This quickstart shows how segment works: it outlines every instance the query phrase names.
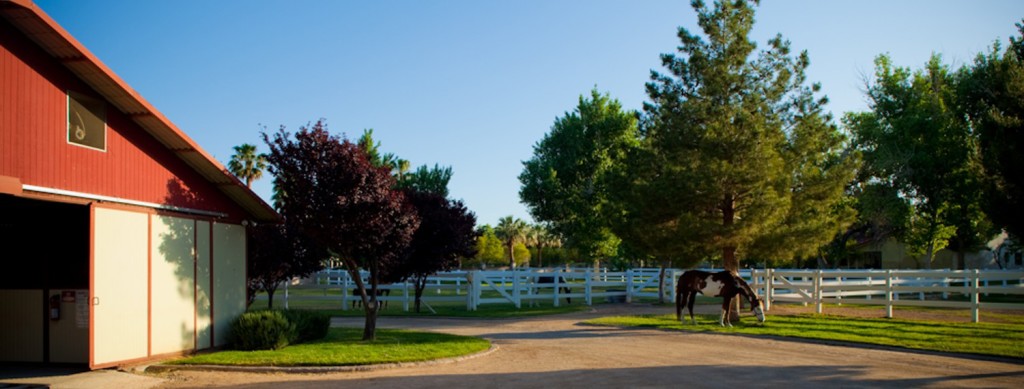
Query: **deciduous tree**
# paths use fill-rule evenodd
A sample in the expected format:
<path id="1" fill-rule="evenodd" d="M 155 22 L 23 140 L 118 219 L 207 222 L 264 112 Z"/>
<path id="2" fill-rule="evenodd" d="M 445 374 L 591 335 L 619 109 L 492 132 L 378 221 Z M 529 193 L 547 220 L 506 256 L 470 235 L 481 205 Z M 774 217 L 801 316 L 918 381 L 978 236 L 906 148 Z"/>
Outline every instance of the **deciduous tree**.
<path id="1" fill-rule="evenodd" d="M 273 297 L 281 283 L 290 281 L 293 277 L 304 277 L 322 269 L 324 262 L 330 257 L 324 247 L 313 242 L 295 228 L 284 224 L 261 224 L 248 227 L 247 250 L 248 257 L 247 270 L 250 303 L 256 292 L 262 290 L 268 294 L 268 309 L 273 309 Z"/>
<path id="2" fill-rule="evenodd" d="M 281 205 L 281 214 L 291 223 L 342 261 L 354 281 L 364 305 L 366 317 L 363 339 L 374 340 L 378 305 L 376 294 L 382 273 L 398 260 L 409 243 L 419 223 L 415 210 L 402 192 L 394 189 L 395 183 L 388 167 L 374 167 L 362 148 L 346 140 L 329 134 L 322 119 L 309 127 L 301 127 L 294 137 L 283 129 L 273 134 L 263 134 L 263 138 L 270 148 L 268 159 L 276 184 L 290 197 Z M 363 283 L 359 273 L 360 268 L 369 271 L 369 286 Z"/>
<path id="3" fill-rule="evenodd" d="M 423 291 L 426 285 L 427 277 L 440 271 L 446 271 L 458 267 L 460 259 L 471 257 L 476 253 L 475 215 L 467 209 L 461 201 L 449 200 L 437 192 L 410 190 L 405 192 L 416 210 L 420 223 L 397 269 L 397 273 L 413 280 L 415 291 L 415 311 L 420 312 Z"/>
<path id="4" fill-rule="evenodd" d="M 562 237 L 565 245 L 576 249 L 582 254 L 596 259 L 609 257 L 617 252 L 619 238 L 612 233 L 602 208 L 607 201 L 607 190 L 601 180 L 607 170 L 619 159 L 615 152 L 621 149 L 620 143 L 635 143 L 637 138 L 636 113 L 623 111 L 620 103 L 594 89 L 588 97 L 580 96 L 577 107 L 556 120 L 548 134 L 534 146 L 534 156 L 524 163 L 524 169 L 519 178 L 521 184 L 520 197 L 535 219 L 547 223 L 554 233 Z"/>

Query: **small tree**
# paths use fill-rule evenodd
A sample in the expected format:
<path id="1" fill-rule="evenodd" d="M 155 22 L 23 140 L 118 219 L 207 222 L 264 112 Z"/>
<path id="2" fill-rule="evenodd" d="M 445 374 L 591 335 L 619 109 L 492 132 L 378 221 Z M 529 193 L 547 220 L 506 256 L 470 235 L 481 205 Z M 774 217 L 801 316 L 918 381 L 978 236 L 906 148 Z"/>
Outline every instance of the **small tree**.
<path id="1" fill-rule="evenodd" d="M 275 176 L 275 184 L 289 197 L 281 205 L 281 214 L 305 234 L 328 250 L 332 256 L 340 259 L 355 282 L 365 310 L 364 340 L 374 340 L 378 306 L 376 294 L 382 274 L 399 258 L 409 243 L 419 223 L 415 210 L 408 202 L 402 192 L 393 189 L 395 182 L 388 167 L 375 167 L 361 148 L 350 142 L 329 134 L 322 119 L 309 127 L 301 127 L 294 137 L 282 129 L 272 135 L 264 133 L 263 138 L 270 148 L 270 170 Z M 369 285 L 363 284 L 359 269 L 369 270 Z"/>
<path id="2" fill-rule="evenodd" d="M 446 271 L 458 267 L 460 258 L 472 257 L 476 251 L 475 215 L 467 209 L 461 201 L 452 201 L 437 193 L 422 191 L 408 190 L 406 194 L 415 208 L 420 221 L 420 226 L 416 231 L 396 274 L 405 275 L 412 279 L 415 290 L 415 312 L 420 312 L 423 291 L 426 285 L 427 277 L 439 271 Z"/>
<path id="3" fill-rule="evenodd" d="M 316 244 L 302 234 L 294 227 L 289 227 L 285 224 L 261 224 L 248 228 L 247 250 L 248 254 L 247 270 L 248 278 L 248 295 L 250 305 L 257 291 L 265 291 L 268 296 L 268 309 L 273 309 L 273 297 L 281 283 L 289 281 L 294 277 L 304 277 L 322 269 L 328 255 L 322 246 Z"/>
<path id="4" fill-rule="evenodd" d="M 476 229 L 475 255 L 470 259 L 463 263 L 463 268 L 472 267 L 482 268 L 488 265 L 495 266 L 499 266 L 505 259 L 503 244 L 500 239 L 496 236 L 493 228 L 489 225 L 483 225 Z"/>

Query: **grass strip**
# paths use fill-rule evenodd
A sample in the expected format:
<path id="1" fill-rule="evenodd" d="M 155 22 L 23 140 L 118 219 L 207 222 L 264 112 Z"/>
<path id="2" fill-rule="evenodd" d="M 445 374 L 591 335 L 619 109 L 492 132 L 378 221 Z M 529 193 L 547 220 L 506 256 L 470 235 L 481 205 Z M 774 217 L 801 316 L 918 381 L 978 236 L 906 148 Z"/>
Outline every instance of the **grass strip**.
<path id="1" fill-rule="evenodd" d="M 861 343 L 924 350 L 997 356 L 1024 359 L 1024 349 L 1019 346 L 1024 343 L 1024 324 L 1014 323 L 956 323 L 925 321 L 912 321 L 893 319 L 859 318 L 826 315 L 805 314 L 790 316 L 770 316 L 768 321 L 761 325 L 748 318 L 730 328 L 718 326 L 718 315 L 698 315 L 698 325 L 682 324 L 671 315 L 612 316 L 590 320 L 586 324 L 621 327 L 640 327 L 693 332 L 708 332 L 774 336 Z"/>
<path id="2" fill-rule="evenodd" d="M 382 329 L 377 329 L 377 340 L 370 342 L 361 341 L 362 328 L 332 328 L 326 337 L 318 341 L 290 346 L 274 351 L 222 351 L 198 355 L 185 359 L 169 362 L 173 364 L 196 365 L 257 366 L 345 366 L 424 361 L 463 356 L 483 351 L 490 347 L 490 342 L 480 338 L 437 333 Z"/>

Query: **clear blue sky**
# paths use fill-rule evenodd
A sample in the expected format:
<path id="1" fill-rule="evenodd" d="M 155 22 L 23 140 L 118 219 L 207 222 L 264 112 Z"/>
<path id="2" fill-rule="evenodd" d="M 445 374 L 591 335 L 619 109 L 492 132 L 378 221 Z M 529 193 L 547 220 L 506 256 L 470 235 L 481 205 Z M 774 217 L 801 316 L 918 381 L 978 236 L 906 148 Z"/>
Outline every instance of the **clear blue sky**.
<path id="1" fill-rule="evenodd" d="M 478 1 L 234 1 L 92 1 L 36 0 L 39 6 L 206 150 L 226 165 L 235 144 L 252 143 L 266 150 L 258 136 L 262 124 L 273 130 L 283 124 L 290 130 L 324 117 L 331 131 L 357 138 L 365 128 L 373 128 L 382 148 L 414 163 L 452 165 L 451 196 L 463 199 L 482 224 L 493 224 L 507 214 L 531 220 L 518 196 L 521 162 L 532 157 L 532 147 L 550 128 L 555 118 L 574 108 L 579 96 L 595 87 L 620 100 L 627 109 L 640 109 L 646 98 L 644 86 L 652 69 L 661 71 L 659 54 L 675 51 L 679 26 L 698 32 L 695 14 L 686 1 L 598 1 L 594 0 Z M 967 63 L 998 39 L 1005 45 L 1024 15 L 1024 1 L 873 1 L 764 1 L 757 11 L 753 38 L 763 47 L 770 36 L 780 33 L 797 49 L 810 52 L 809 80 L 821 82 L 834 115 L 867 109 L 863 93 L 865 77 L 872 75 L 874 56 L 889 52 L 897 65 L 920 68 L 934 51 L 956 66 Z M 268 200 L 272 183 L 268 177 L 254 184 L 255 191 Z"/>

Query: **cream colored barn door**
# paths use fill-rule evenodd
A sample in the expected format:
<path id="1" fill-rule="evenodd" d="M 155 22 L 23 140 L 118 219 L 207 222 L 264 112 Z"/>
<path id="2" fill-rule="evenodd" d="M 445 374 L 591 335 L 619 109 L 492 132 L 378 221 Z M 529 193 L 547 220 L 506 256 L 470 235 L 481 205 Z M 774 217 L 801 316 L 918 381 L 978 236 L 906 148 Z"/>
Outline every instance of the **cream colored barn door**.
<path id="1" fill-rule="evenodd" d="M 150 226 L 148 214 L 100 207 L 93 204 L 92 209 L 90 304 L 90 351 L 90 367 L 96 368 L 108 366 L 121 362 L 148 357 L 149 351 L 148 336 L 149 232 Z"/>

